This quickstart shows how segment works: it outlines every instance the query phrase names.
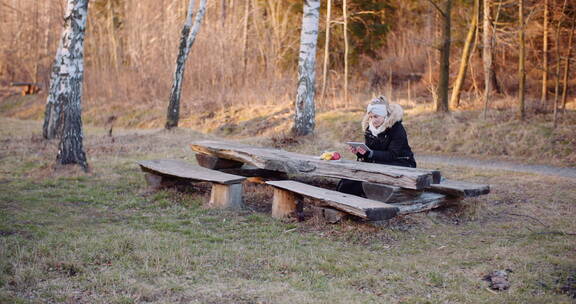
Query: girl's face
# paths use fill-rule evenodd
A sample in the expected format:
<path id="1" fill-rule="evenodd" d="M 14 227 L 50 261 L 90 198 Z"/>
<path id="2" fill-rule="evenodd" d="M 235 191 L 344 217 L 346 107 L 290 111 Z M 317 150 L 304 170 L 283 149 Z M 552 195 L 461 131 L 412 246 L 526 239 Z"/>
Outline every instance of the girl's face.
<path id="1" fill-rule="evenodd" d="M 383 123 L 385 119 L 385 116 L 382 116 L 371 112 L 368 114 L 368 118 L 372 125 L 377 128 L 381 126 Z"/>

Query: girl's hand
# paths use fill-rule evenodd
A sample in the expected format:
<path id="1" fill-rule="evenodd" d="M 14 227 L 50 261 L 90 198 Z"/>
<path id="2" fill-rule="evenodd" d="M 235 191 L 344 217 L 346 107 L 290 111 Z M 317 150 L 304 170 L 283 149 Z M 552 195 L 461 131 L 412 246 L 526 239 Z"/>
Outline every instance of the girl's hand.
<path id="1" fill-rule="evenodd" d="M 356 150 L 358 151 L 356 152 L 362 155 L 366 154 L 367 152 L 368 151 L 362 148 L 363 147 L 358 147 Z"/>

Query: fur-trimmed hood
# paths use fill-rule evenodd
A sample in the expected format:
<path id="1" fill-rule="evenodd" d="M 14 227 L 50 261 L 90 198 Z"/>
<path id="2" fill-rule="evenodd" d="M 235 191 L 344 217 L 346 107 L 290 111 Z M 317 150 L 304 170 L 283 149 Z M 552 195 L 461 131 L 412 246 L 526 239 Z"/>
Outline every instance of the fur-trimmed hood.
<path id="1" fill-rule="evenodd" d="M 389 105 L 390 113 L 384 122 L 381 126 L 377 128 L 378 134 L 373 134 L 376 136 L 394 125 L 397 121 L 402 121 L 403 115 L 403 109 L 399 104 L 391 103 Z M 364 132 L 369 126 L 368 121 L 368 113 L 366 113 L 362 121 L 362 127 Z"/>

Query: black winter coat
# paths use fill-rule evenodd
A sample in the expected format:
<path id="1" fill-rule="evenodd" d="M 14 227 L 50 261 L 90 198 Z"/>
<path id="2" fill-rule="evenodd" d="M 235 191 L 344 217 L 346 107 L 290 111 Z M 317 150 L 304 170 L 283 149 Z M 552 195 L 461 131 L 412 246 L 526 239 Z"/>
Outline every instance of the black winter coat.
<path id="1" fill-rule="evenodd" d="M 406 132 L 400 120 L 390 127 L 376 136 L 373 135 L 368 128 L 365 131 L 365 142 L 368 147 L 373 150 L 372 154 L 365 156 L 358 154 L 358 159 L 364 162 L 370 162 L 396 166 L 411 167 L 416 168 L 416 163 L 413 154 L 409 145 Z"/>

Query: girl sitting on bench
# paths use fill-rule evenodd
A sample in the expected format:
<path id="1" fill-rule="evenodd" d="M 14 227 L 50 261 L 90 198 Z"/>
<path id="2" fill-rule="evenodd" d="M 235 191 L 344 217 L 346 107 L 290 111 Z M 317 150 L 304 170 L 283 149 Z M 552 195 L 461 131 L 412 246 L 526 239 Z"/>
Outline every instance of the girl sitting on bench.
<path id="1" fill-rule="evenodd" d="M 413 154 L 409 145 L 406 132 L 402 124 L 403 110 L 399 104 L 391 104 L 385 96 L 380 96 L 371 101 L 368 105 L 366 114 L 362 122 L 362 127 L 364 131 L 365 144 L 371 150 L 366 150 L 360 147 L 350 147 L 350 151 L 356 154 L 359 161 L 415 168 L 416 164 Z M 365 196 L 362 186 L 362 182 L 353 180 L 343 179 L 339 182 L 337 190 L 341 192 L 361 196 Z"/>

